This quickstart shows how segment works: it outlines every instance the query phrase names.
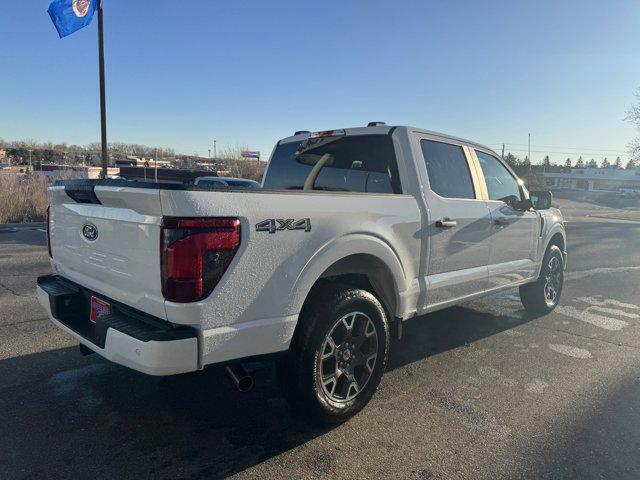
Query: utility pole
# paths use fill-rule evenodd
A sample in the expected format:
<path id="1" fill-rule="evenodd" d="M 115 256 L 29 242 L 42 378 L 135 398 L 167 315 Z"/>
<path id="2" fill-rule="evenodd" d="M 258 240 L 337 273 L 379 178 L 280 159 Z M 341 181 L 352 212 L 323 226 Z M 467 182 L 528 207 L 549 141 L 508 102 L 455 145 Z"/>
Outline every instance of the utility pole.
<path id="1" fill-rule="evenodd" d="M 503 142 L 502 147 L 502 158 L 504 161 L 505 155 L 505 145 Z"/>
<path id="2" fill-rule="evenodd" d="M 218 141 L 214 140 L 214 160 L 217 159 L 217 142 Z"/>
<path id="3" fill-rule="evenodd" d="M 528 137 L 528 157 L 530 164 L 532 163 L 531 152 L 531 135 L 529 132 Z"/>
<path id="4" fill-rule="evenodd" d="M 157 184 L 158 180 L 158 167 L 157 162 L 158 150 L 156 147 L 155 152 L 155 181 Z"/>
<path id="5" fill-rule="evenodd" d="M 105 74 L 104 55 L 103 15 L 102 0 L 98 6 L 98 24 L 99 46 L 99 66 L 100 88 L 101 125 L 102 168 L 101 177 L 106 179 L 107 175 L 108 158 L 107 143 L 106 112 Z"/>
<path id="6" fill-rule="evenodd" d="M 211 149 L 208 149 L 208 158 L 211 159 Z"/>

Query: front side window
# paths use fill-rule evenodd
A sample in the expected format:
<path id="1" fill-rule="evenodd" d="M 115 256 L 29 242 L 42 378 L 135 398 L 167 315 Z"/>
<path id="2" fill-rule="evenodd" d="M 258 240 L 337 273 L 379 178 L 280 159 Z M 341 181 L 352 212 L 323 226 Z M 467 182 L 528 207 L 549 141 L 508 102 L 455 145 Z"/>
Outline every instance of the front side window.
<path id="1" fill-rule="evenodd" d="M 512 206 L 516 205 L 521 199 L 520 189 L 516 179 L 498 159 L 493 156 L 483 152 L 476 150 L 476 154 L 482 169 L 488 192 L 488 196 L 490 200 L 495 200 L 502 201 Z"/>
<path id="2" fill-rule="evenodd" d="M 316 190 L 377 193 L 402 193 L 398 172 L 397 160 L 391 136 L 387 135 L 350 135 L 312 138 L 299 142 L 291 142 L 278 145 L 273 154 L 263 184 L 263 189 L 302 189 L 307 185 L 308 189 Z"/>
<path id="3" fill-rule="evenodd" d="M 472 199 L 476 198 L 468 162 L 461 146 L 428 140 L 421 140 L 421 147 L 425 162 L 431 190 L 442 197 L 460 199 Z"/>

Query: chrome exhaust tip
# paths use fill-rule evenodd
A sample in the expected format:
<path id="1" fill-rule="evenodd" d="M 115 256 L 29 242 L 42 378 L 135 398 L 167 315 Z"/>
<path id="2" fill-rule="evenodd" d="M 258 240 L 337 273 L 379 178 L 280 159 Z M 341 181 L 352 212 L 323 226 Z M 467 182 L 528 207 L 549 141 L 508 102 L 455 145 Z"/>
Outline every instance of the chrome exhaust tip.
<path id="1" fill-rule="evenodd" d="M 225 367 L 225 370 L 239 391 L 244 393 L 249 391 L 253 388 L 254 384 L 254 380 L 252 376 L 246 372 L 246 370 L 239 363 L 234 365 L 229 365 Z"/>

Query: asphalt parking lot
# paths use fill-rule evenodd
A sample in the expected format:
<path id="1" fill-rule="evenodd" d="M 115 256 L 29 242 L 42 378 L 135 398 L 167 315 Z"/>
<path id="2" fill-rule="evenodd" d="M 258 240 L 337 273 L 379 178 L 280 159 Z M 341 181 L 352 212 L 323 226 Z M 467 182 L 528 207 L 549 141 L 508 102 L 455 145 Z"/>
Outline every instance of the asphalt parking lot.
<path id="1" fill-rule="evenodd" d="M 248 394 L 238 393 L 220 369 L 212 368 L 199 373 L 165 378 L 148 377 L 107 362 L 95 355 L 82 358 L 74 341 L 49 323 L 34 298 L 35 278 L 49 271 L 44 232 L 37 229 L 0 232 L 0 479 L 35 478 L 299 478 L 505 479 L 520 478 L 640 478 L 640 223 L 592 216 L 595 207 L 567 201 L 569 266 L 561 304 L 553 314 L 537 318 L 526 315 L 514 291 L 408 321 L 403 341 L 392 344 L 390 368 L 370 405 L 354 419 L 332 430 L 315 428 L 292 416 L 275 383 L 272 366 L 251 364 L 257 387 Z"/>

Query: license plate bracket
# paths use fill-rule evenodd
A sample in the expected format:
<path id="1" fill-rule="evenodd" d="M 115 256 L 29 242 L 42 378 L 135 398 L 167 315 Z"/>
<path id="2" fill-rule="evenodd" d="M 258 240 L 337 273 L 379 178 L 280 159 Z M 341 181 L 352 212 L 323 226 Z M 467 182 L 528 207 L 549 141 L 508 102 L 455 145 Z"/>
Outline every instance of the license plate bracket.
<path id="1" fill-rule="evenodd" d="M 96 321 L 111 314 L 112 308 L 110 304 L 99 298 L 91 295 L 90 307 L 91 305 L 90 314 L 90 322 L 96 325 Z"/>

